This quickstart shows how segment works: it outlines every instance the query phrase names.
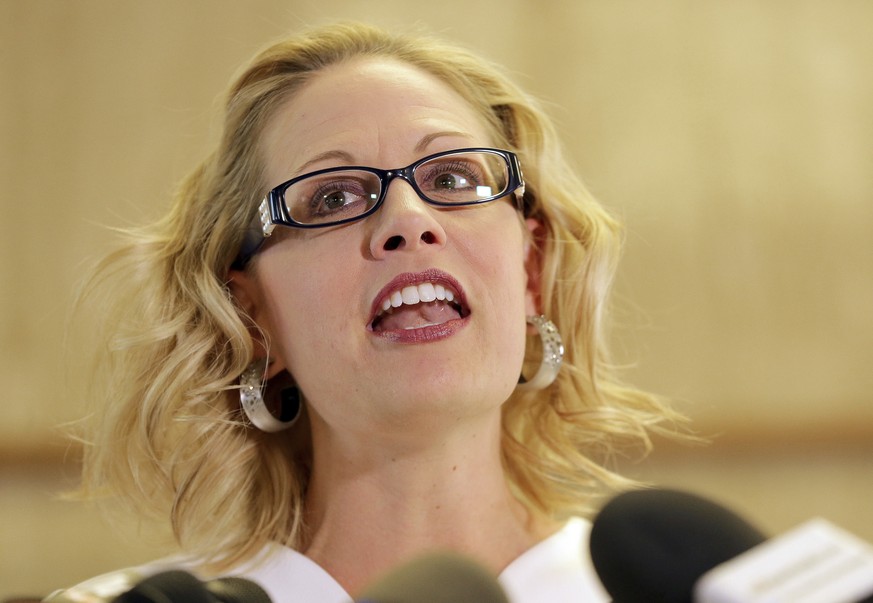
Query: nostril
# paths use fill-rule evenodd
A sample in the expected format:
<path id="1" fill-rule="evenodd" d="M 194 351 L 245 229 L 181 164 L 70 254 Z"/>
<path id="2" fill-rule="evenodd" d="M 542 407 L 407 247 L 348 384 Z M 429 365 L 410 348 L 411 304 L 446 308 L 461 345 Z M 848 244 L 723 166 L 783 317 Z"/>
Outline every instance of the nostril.
<path id="1" fill-rule="evenodd" d="M 392 251 L 397 249 L 401 247 L 404 241 L 403 237 L 399 235 L 391 236 L 383 245 L 384 250 L 388 251 Z"/>
<path id="2" fill-rule="evenodd" d="M 384 251 L 393 251 L 402 248 L 405 243 L 405 238 L 401 235 L 394 235 L 386 240 L 383 246 Z M 424 244 L 429 245 L 437 242 L 437 237 L 430 231 L 426 231 L 420 235 L 420 239 Z"/>

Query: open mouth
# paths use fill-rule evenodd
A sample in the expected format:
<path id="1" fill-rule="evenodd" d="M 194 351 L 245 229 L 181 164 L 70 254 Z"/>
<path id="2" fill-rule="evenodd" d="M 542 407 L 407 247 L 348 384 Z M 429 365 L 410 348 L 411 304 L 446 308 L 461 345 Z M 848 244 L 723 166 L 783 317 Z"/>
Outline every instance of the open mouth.
<path id="1" fill-rule="evenodd" d="M 430 280 L 387 290 L 387 294 L 380 298 L 375 315 L 370 324 L 370 330 L 377 332 L 414 330 L 439 325 L 468 316 L 470 311 L 463 302 L 462 297 L 454 286 L 442 280 L 437 281 Z"/>

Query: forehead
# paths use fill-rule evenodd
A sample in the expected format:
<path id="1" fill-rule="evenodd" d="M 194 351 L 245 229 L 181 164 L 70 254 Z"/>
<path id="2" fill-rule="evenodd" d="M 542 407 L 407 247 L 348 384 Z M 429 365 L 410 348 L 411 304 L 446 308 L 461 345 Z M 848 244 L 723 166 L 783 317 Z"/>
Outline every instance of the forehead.
<path id="1" fill-rule="evenodd" d="M 274 182 L 295 175 L 295 170 L 315 157 L 335 151 L 344 151 L 359 161 L 376 166 L 380 162 L 388 162 L 383 167 L 398 167 L 393 162 L 411 161 L 422 154 L 462 146 L 489 146 L 493 144 L 484 118 L 457 92 L 439 78 L 416 67 L 393 59 L 365 58 L 331 66 L 318 73 L 294 95 L 281 104 L 268 122 L 261 141 L 267 161 L 268 177 Z M 419 148 L 422 140 L 432 137 L 427 149 Z M 433 138 L 434 133 L 452 134 Z"/>

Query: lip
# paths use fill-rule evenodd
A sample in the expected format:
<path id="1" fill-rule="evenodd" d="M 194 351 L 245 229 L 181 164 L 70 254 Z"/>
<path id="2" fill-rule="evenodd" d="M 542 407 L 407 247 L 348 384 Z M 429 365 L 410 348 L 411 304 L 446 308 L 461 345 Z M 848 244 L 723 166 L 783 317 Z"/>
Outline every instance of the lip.
<path id="1" fill-rule="evenodd" d="M 433 268 L 418 272 L 401 273 L 394 278 L 384 286 L 375 297 L 371 305 L 370 313 L 367 323 L 367 328 L 372 334 L 397 343 L 421 343 L 439 340 L 450 336 L 466 325 L 470 315 L 469 306 L 463 289 L 458 281 L 449 274 L 441 270 Z M 394 291 L 410 286 L 422 284 L 428 282 L 441 285 L 453 291 L 456 295 L 455 299 L 461 307 L 467 309 L 466 315 L 459 319 L 452 320 L 445 323 L 423 327 L 417 329 L 376 331 L 372 330 L 372 324 L 377 315 L 382 311 L 382 304 Z"/>

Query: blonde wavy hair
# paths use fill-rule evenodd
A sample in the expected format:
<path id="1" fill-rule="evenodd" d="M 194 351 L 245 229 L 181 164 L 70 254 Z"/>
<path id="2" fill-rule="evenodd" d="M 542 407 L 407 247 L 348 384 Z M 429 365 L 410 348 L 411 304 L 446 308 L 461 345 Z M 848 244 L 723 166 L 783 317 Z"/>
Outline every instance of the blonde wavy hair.
<path id="1" fill-rule="evenodd" d="M 102 261 L 84 288 L 79 307 L 99 316 L 90 396 L 104 406 L 86 437 L 83 493 L 88 496 L 111 495 L 114 501 L 125 500 L 135 513 L 169 517 L 177 542 L 218 571 L 250 559 L 270 541 L 300 548 L 307 539 L 302 507 L 310 471 L 311 445 L 305 420 L 290 433 L 265 434 L 248 425 L 239 412 L 238 377 L 254 356 L 250 325 L 228 291 L 227 276 L 257 205 L 267 188 L 259 146 L 260 134 L 276 108 L 324 67 L 359 57 L 388 57 L 411 64 L 440 78 L 462 95 L 494 130 L 499 144 L 519 155 L 526 182 L 525 213 L 545 225 L 535 242 L 543 263 L 541 298 L 543 310 L 559 327 L 567 352 L 557 381 L 544 391 L 515 393 L 504 406 L 503 456 L 507 478 L 515 494 L 532 512 L 556 518 L 588 513 L 595 496 L 629 484 L 609 468 L 612 458 L 629 450 L 649 451 L 652 431 L 672 432 L 680 417 L 655 397 L 621 384 L 615 376 L 605 349 L 604 323 L 607 297 L 619 253 L 622 232 L 614 219 L 594 200 L 566 162 L 552 125 L 541 109 L 494 66 L 460 48 L 422 37 L 396 36 L 368 26 L 345 23 L 318 29 L 265 48 L 239 75 L 226 97 L 223 134 L 217 147 L 180 186 L 170 213 L 154 225 L 125 231 L 125 244 Z M 528 364 L 538 363 L 536 344 L 530 341 Z"/>

